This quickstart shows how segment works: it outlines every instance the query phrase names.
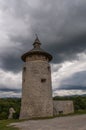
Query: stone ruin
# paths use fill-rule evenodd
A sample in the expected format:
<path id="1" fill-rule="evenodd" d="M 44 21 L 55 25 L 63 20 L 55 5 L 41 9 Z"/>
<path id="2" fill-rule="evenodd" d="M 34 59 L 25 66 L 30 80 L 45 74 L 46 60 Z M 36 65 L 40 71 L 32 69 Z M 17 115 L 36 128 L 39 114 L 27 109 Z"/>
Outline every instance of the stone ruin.
<path id="1" fill-rule="evenodd" d="M 54 115 L 58 115 L 60 113 L 70 113 L 74 111 L 73 104 L 73 102 L 71 101 L 63 101 L 65 102 L 59 101 L 53 101 L 52 98 L 52 91 L 51 74 L 51 68 L 49 63 L 52 59 L 53 58 L 52 55 L 45 51 L 40 47 L 41 45 L 40 41 L 39 40 L 37 36 L 36 39 L 34 43 L 33 44 L 34 48 L 31 50 L 22 55 L 22 57 L 21 57 L 24 62 L 24 64 L 22 76 L 22 99 L 21 104 L 20 117 L 18 118 L 23 119 L 30 119 L 37 118 L 50 117 Z M 9 117 L 12 117 L 12 115 L 11 113 Z"/>
<path id="2" fill-rule="evenodd" d="M 53 110 L 54 116 L 56 116 L 60 114 L 67 114 L 74 113 L 74 108 L 73 101 L 69 100 L 60 101 L 58 100 L 55 101 L 54 99 L 53 104 Z"/>
<path id="3" fill-rule="evenodd" d="M 15 112 L 14 108 L 10 107 L 12 108 L 9 108 L 9 114 L 8 119 L 13 119 L 13 115 Z"/>

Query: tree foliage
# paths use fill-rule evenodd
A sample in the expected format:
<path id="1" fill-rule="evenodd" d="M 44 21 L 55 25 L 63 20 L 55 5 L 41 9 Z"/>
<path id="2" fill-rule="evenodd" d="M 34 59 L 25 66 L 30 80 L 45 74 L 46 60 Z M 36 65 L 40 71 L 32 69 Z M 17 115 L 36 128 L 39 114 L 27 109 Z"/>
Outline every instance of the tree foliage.
<path id="1" fill-rule="evenodd" d="M 18 119 L 19 117 L 20 112 L 21 100 L 20 98 L 3 98 L 1 99 L 0 100 L 0 120 L 5 119 L 7 119 L 9 114 L 9 108 L 12 107 L 13 107 L 16 112 L 14 115 L 14 119 Z M 75 111 L 84 110 L 86 110 L 86 96 L 71 96 L 61 97 L 57 96 L 52 99 L 54 100 L 72 100 L 74 104 L 74 107 Z"/>
<path id="2" fill-rule="evenodd" d="M 74 104 L 74 107 L 75 111 L 80 110 L 86 110 L 86 96 L 73 96 L 59 97 L 57 96 L 52 99 L 57 100 L 72 100 Z"/>
<path id="3" fill-rule="evenodd" d="M 17 98 L 2 98 L 4 99 L 0 99 L 0 119 L 7 119 L 9 114 L 9 108 L 12 107 L 13 107 L 16 112 L 13 116 L 15 120 L 16 119 L 19 118 L 20 109 L 21 99 Z"/>

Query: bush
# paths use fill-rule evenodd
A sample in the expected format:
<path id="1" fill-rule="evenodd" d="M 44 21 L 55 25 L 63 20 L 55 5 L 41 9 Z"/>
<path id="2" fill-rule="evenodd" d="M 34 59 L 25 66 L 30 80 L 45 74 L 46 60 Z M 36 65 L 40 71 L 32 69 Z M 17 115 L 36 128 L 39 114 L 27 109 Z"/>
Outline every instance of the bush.
<path id="1" fill-rule="evenodd" d="M 86 110 L 86 96 L 73 96 L 59 97 L 57 96 L 52 99 L 57 100 L 72 100 L 74 104 L 74 107 L 75 111 L 82 110 Z"/>
<path id="2" fill-rule="evenodd" d="M 17 98 L 3 98 L 5 99 L 0 99 L 0 120 L 3 119 L 7 119 L 9 114 L 9 108 L 12 107 L 13 107 L 16 112 L 13 116 L 14 119 L 18 119 L 19 118 L 20 108 L 21 103 L 21 99 Z"/>

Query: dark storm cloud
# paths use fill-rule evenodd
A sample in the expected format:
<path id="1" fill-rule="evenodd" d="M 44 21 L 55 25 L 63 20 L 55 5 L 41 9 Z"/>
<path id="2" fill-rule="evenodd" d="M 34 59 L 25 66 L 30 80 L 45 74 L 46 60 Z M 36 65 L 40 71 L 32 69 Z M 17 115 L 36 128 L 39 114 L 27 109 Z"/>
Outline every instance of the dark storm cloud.
<path id="1" fill-rule="evenodd" d="M 9 88 L 6 88 L 8 87 L 1 85 L 4 87 L 0 87 L 0 92 L 9 92 L 20 93 L 21 91 L 21 89 L 17 88 L 19 89 L 11 88 L 13 89 Z"/>
<path id="2" fill-rule="evenodd" d="M 24 52 L 29 50 L 30 48 L 31 50 L 31 45 L 33 42 L 35 32 L 36 34 L 37 32 L 42 43 L 44 49 L 50 52 L 53 56 L 54 57 L 53 62 L 55 63 L 59 63 L 63 62 L 67 60 L 72 60 L 78 57 L 75 55 L 82 52 L 84 52 L 86 49 L 86 2 L 85 0 L 79 1 L 81 0 L 76 0 L 72 2 L 71 0 L 59 1 L 61 0 L 53 0 L 55 1 L 50 0 L 44 1 L 46 0 L 40 1 L 39 2 L 38 6 L 34 7 L 35 5 L 34 1 L 32 1 L 32 2 L 32 6 L 30 3 L 31 1 L 23 0 L 18 0 L 20 1 L 14 0 L 9 0 L 3 5 L 2 6 L 2 10 L 5 12 L 9 11 L 7 12 L 11 13 L 15 20 L 19 19 L 24 22 L 25 25 L 27 25 L 27 36 L 22 36 L 22 33 L 13 35 L 8 35 L 10 40 L 10 42 L 14 42 L 15 43 L 20 42 L 21 44 L 17 50 L 17 45 L 16 43 L 16 47 L 14 50 L 15 54 L 11 52 L 9 56 L 7 51 L 5 54 L 3 51 L 3 57 L 1 57 L 1 60 L 2 64 L 0 67 L 6 70 L 9 70 L 15 72 L 21 71 L 20 70 L 22 62 L 20 61 L 20 57 Z M 20 48 L 18 57 L 15 55 L 19 48 Z M 17 30 L 17 25 L 16 28 Z M 30 25 L 30 30 L 29 28 Z"/>
<path id="3" fill-rule="evenodd" d="M 82 72 L 78 72 L 74 74 L 68 78 L 63 80 L 62 81 L 59 87 L 60 88 L 55 88 L 61 90 L 86 90 L 86 78 L 85 80 L 86 75 L 86 71 L 80 71 Z"/>
<path id="4" fill-rule="evenodd" d="M 50 50 L 51 54 L 53 54 L 54 58 L 53 62 L 56 63 L 60 63 L 66 61 L 75 60 L 73 59 L 78 59 L 77 54 L 83 52 L 85 53 L 86 49 L 86 33 L 83 33 L 85 34 L 81 34 L 79 37 L 79 35 L 75 37 L 71 37 L 69 40 L 69 38 L 65 39 L 64 37 L 64 41 L 60 41 L 59 43 L 55 43 L 49 46 L 49 48 L 47 47 L 48 52 Z"/>
<path id="5" fill-rule="evenodd" d="M 0 66 L 3 70 L 8 71 L 13 71 L 15 73 L 19 72 L 19 70 L 20 72 L 22 68 L 22 64 L 23 64 L 20 58 L 21 57 L 15 57 L 14 55 L 10 55 L 9 57 L 9 55 L 5 57 L 1 60 L 2 62 L 1 66 Z"/>
<path id="6" fill-rule="evenodd" d="M 60 86 L 62 87 L 56 90 L 86 90 L 86 86 L 78 86 L 80 85 L 76 86 L 73 86 L 69 84 L 67 87 L 67 85 L 65 86 Z"/>

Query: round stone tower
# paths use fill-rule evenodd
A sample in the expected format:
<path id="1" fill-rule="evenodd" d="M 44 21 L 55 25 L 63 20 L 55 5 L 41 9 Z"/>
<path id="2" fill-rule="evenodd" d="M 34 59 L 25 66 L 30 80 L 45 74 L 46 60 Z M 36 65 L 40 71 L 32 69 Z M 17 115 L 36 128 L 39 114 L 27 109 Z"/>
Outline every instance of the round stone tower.
<path id="1" fill-rule="evenodd" d="M 40 47 L 41 44 L 38 38 L 37 36 L 36 39 L 34 43 L 33 44 L 34 48 L 30 51 L 22 55 L 22 59 L 25 63 L 23 68 L 22 85 L 22 99 L 21 104 L 20 119 L 28 119 L 40 117 L 48 117 L 53 116 L 53 107 L 52 94 L 51 77 L 51 69 L 49 64 L 50 63 L 48 62 L 52 60 L 52 56 L 48 53 L 46 52 L 42 49 Z"/>

